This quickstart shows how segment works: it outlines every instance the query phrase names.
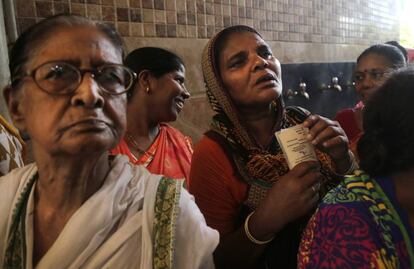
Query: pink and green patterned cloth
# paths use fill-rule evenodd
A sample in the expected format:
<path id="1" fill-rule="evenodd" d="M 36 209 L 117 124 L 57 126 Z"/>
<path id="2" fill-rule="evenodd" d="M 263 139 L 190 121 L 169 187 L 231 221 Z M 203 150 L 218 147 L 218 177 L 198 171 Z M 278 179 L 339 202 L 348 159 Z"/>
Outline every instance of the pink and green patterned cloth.
<path id="1" fill-rule="evenodd" d="M 344 269 L 363 268 L 414 268 L 413 236 L 414 232 L 408 221 L 408 217 L 398 204 L 392 180 L 388 178 L 372 178 L 358 170 L 354 176 L 345 178 L 343 182 L 327 194 L 305 229 L 300 247 L 298 258 L 298 268 L 340 268 Z"/>

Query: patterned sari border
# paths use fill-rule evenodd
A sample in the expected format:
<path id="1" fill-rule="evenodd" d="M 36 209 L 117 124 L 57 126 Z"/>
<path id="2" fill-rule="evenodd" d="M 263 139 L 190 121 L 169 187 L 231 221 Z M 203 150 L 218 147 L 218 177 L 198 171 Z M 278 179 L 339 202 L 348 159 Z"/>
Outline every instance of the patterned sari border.
<path id="1" fill-rule="evenodd" d="M 177 217 L 179 213 L 179 202 L 181 191 L 182 182 L 180 180 L 176 180 L 163 177 L 161 179 L 157 189 L 154 212 L 155 213 L 154 226 L 154 256 L 153 260 L 154 264 L 154 269 L 163 269 L 172 268 L 174 259 L 175 228 Z"/>
<path id="2" fill-rule="evenodd" d="M 26 184 L 23 188 L 13 210 L 12 217 L 11 225 L 9 231 L 3 266 L 2 268 L 7 269 L 24 269 L 26 266 L 26 247 L 25 228 L 25 224 L 26 210 L 29 197 L 34 184 L 38 177 L 38 173 L 36 173 Z"/>

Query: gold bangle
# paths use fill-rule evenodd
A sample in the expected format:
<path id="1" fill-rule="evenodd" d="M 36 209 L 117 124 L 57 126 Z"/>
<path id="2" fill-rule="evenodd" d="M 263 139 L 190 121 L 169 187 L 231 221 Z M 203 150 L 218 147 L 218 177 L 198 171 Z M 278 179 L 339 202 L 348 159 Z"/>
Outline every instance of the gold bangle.
<path id="1" fill-rule="evenodd" d="M 270 242 L 275 238 L 273 236 L 271 239 L 264 241 L 259 240 L 253 237 L 249 230 L 248 225 L 250 217 L 254 214 L 254 211 L 247 216 L 247 217 L 245 221 L 244 226 L 245 233 L 249 240 L 254 243 L 258 245 L 262 245 L 266 244 Z"/>

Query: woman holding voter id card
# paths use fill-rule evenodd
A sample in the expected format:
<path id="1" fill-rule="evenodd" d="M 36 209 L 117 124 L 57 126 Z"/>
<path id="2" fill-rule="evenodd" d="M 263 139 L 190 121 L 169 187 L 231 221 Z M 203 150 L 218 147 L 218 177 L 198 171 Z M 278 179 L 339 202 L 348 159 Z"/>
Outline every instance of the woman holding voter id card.
<path id="1" fill-rule="evenodd" d="M 207 224 L 220 232 L 221 240 L 214 254 L 216 268 L 296 268 L 297 252 L 302 231 L 319 200 L 326 191 L 339 182 L 341 175 L 351 172 L 355 167 L 354 159 L 348 148 L 348 141 L 343 131 L 337 123 L 320 116 L 314 115 L 298 107 L 285 107 L 282 100 L 281 66 L 268 45 L 257 31 L 247 26 L 238 26 L 226 28 L 214 36 L 205 47 L 202 57 L 202 67 L 208 97 L 215 114 L 212 120 L 211 129 L 203 137 L 195 149 L 192 162 L 189 188 L 206 219 Z M 305 156 L 304 162 L 294 165 L 291 170 L 274 133 L 281 131 L 283 141 L 284 132 L 289 130 L 295 135 L 294 139 L 286 139 L 285 150 Z M 294 130 L 286 129 L 295 126 Z"/>

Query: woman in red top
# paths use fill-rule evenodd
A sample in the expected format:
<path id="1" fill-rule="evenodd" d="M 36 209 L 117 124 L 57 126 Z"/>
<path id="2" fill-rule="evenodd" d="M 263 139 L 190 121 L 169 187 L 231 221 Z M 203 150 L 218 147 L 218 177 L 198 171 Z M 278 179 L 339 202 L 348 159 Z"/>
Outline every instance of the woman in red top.
<path id="1" fill-rule="evenodd" d="M 203 53 L 202 60 L 203 73 L 207 88 L 207 95 L 216 114 L 213 119 L 211 130 L 204 135 L 195 150 L 192 162 L 189 188 L 206 219 L 208 225 L 220 231 L 221 239 L 215 254 L 216 268 L 296 268 L 296 257 L 302 229 L 306 223 L 306 218 L 315 206 L 320 196 L 324 194 L 330 182 L 337 178 L 333 172 L 342 173 L 349 171 L 353 163 L 348 148 L 346 136 L 337 123 L 316 115 L 312 115 L 298 107 L 285 108 L 282 101 L 281 66 L 268 45 L 257 31 L 247 26 L 233 26 L 223 30 L 210 40 Z M 310 130 L 308 138 L 316 148 L 319 162 L 303 162 L 289 170 L 280 148 L 274 136 L 275 131 L 301 123 Z"/>
<path id="2" fill-rule="evenodd" d="M 176 179 L 189 178 L 192 149 L 191 139 L 165 123 L 175 121 L 183 107 L 185 101 L 190 95 L 184 84 L 185 76 L 185 68 L 182 60 L 175 54 L 164 49 L 152 47 L 144 47 L 135 50 L 128 54 L 124 63 L 138 75 L 134 86 L 128 93 L 127 120 L 127 132 L 117 147 L 111 150 L 111 154 L 122 154 L 127 155 L 132 163 L 145 165 L 151 173 L 162 174 L 168 177 Z"/>
<path id="3" fill-rule="evenodd" d="M 354 108 L 348 108 L 338 112 L 335 118 L 344 130 L 350 142 L 351 150 L 356 154 L 356 146 L 359 139 L 362 134 L 362 112 L 365 104 L 376 90 L 383 84 L 386 74 L 395 69 L 405 66 L 406 62 L 404 55 L 396 46 L 387 44 L 377 44 L 366 49 L 357 59 L 357 65 L 354 73 L 355 89 L 361 100 Z"/>

